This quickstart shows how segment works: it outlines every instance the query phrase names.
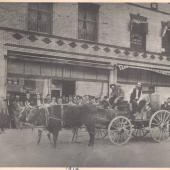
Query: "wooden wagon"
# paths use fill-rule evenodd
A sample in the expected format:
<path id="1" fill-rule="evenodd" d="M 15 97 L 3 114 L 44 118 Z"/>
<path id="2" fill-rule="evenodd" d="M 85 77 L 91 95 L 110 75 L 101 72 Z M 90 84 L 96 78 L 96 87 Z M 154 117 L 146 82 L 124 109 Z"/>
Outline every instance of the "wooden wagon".
<path id="1" fill-rule="evenodd" d="M 110 110 L 106 109 L 98 108 L 99 110 L 98 114 L 96 117 L 96 138 L 103 138 L 107 136 L 107 134 L 110 140 L 113 144 L 121 145 L 126 143 L 130 140 L 132 136 L 135 137 L 143 137 L 150 133 L 153 140 L 157 142 L 161 142 L 165 141 L 169 138 L 170 130 L 170 112 L 166 110 L 161 110 L 160 108 L 159 95 L 155 94 L 153 94 L 149 96 L 150 100 L 150 109 L 147 110 L 134 118 L 131 117 L 131 113 L 129 109 L 129 108 L 124 109 Z"/>

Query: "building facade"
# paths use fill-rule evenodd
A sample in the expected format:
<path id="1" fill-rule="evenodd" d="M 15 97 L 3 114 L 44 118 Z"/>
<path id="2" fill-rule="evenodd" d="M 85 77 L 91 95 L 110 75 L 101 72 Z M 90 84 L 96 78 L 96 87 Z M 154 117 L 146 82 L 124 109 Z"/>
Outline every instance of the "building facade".
<path id="1" fill-rule="evenodd" d="M 39 4 L 35 3 L 0 3 L 0 47 L 1 51 L 0 60 L 1 69 L 0 74 L 1 78 L 0 85 L 0 95 L 1 99 L 5 98 L 7 93 L 22 95 L 28 91 L 32 93 L 39 93 L 43 96 L 50 94 L 56 97 L 62 96 L 83 95 L 105 96 L 109 94 L 109 83 L 119 82 L 126 91 L 126 98 L 129 99 L 129 95 L 135 83 L 139 81 L 142 82 L 145 92 L 155 92 L 159 93 L 162 101 L 169 97 L 168 91 L 170 91 L 170 15 L 170 4 L 144 3 L 135 4 L 129 3 L 117 3 L 113 4 L 105 3 L 55 3 L 51 4 L 47 3 L 43 3 Z"/>

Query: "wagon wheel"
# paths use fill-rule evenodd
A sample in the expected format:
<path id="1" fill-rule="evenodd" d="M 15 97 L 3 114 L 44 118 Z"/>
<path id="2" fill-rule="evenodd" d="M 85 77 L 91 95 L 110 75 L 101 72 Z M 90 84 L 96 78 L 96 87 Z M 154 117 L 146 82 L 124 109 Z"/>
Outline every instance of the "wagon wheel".
<path id="1" fill-rule="evenodd" d="M 156 112 L 152 115 L 152 116 L 149 123 L 149 126 L 152 138 L 157 142 L 161 142 L 167 140 L 169 136 L 170 128 L 170 112 L 169 112 L 165 110 L 160 110 Z"/>
<path id="2" fill-rule="evenodd" d="M 128 142 L 131 137 L 132 133 L 132 125 L 129 119 L 123 116 L 119 116 L 115 118 L 110 122 L 110 123 L 108 127 L 108 133 L 110 141 L 114 144 L 121 145 L 122 145 Z"/>
<path id="3" fill-rule="evenodd" d="M 132 136 L 137 137 L 137 138 L 144 137 L 148 134 L 148 130 L 145 129 L 147 128 L 142 128 L 140 129 L 134 129 L 132 133 Z"/>
<path id="4" fill-rule="evenodd" d="M 107 129 L 102 129 L 96 128 L 95 131 L 95 137 L 96 139 L 100 139 L 105 138 L 108 134 Z"/>

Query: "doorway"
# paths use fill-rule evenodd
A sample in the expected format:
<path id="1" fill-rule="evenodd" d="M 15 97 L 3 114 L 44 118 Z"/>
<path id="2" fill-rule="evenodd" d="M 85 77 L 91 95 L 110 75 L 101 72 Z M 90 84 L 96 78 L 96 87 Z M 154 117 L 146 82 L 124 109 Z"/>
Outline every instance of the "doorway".
<path id="1" fill-rule="evenodd" d="M 60 97 L 60 90 L 51 90 L 51 97 L 55 97 L 56 99 Z"/>
<path id="2" fill-rule="evenodd" d="M 75 95 L 75 81 L 68 81 L 64 80 L 62 83 L 62 96 L 71 96 Z"/>

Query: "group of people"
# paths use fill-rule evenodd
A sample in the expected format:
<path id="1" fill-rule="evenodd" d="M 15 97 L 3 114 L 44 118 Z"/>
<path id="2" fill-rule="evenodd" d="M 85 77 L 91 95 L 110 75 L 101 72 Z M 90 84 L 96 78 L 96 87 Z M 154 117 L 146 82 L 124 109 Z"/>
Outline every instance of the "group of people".
<path id="1" fill-rule="evenodd" d="M 146 112 L 150 110 L 150 103 L 149 96 L 145 94 L 142 93 L 142 84 L 139 82 L 138 82 L 131 92 L 130 95 L 129 101 L 131 108 L 131 114 L 133 118 L 138 114 Z M 121 103 L 124 99 L 125 95 L 124 91 L 121 87 L 120 85 L 112 84 L 110 86 L 111 90 L 110 99 L 109 97 L 109 102 L 112 106 L 113 108 Z"/>
<path id="2" fill-rule="evenodd" d="M 23 96 L 16 95 L 12 97 L 10 94 L 7 94 L 7 97 L 5 101 L 7 105 L 8 115 L 9 119 L 9 123 L 8 127 L 12 128 L 16 128 L 16 121 L 15 116 L 16 118 L 16 113 L 13 111 L 17 108 L 30 108 L 38 106 L 40 106 L 43 104 L 49 105 L 50 104 L 69 104 L 73 105 L 90 104 L 99 105 L 106 109 L 109 108 L 114 108 L 119 105 L 123 102 L 125 97 L 125 93 L 121 86 L 117 84 L 110 84 L 110 87 L 111 91 L 109 96 L 104 96 L 103 98 L 89 95 L 79 96 L 80 95 L 74 96 L 70 96 L 55 98 L 57 97 L 52 97 L 49 93 L 44 99 L 39 93 L 33 96 L 28 91 L 23 98 Z M 138 82 L 135 86 L 131 92 L 130 97 L 128 102 L 130 103 L 131 107 L 131 111 L 132 115 L 134 115 L 141 112 L 143 108 L 148 108 L 143 106 L 145 106 L 149 105 L 149 98 L 145 96 L 147 95 L 142 94 L 142 84 Z M 169 102 L 165 103 L 162 107 L 167 107 L 168 105 L 170 109 L 170 99 L 169 97 Z"/>
<path id="3" fill-rule="evenodd" d="M 6 126 L 6 127 L 11 128 L 17 128 L 17 118 L 22 110 L 23 109 L 27 109 L 29 112 L 29 109 L 36 107 L 38 107 L 42 105 L 47 105 L 45 106 L 56 104 L 64 104 L 77 105 L 90 103 L 89 104 L 99 105 L 101 100 L 101 98 L 89 95 L 80 96 L 78 95 L 74 96 L 70 96 L 58 97 L 59 98 L 54 97 L 49 94 L 44 98 L 38 93 L 36 94 L 32 94 L 28 92 L 26 92 L 25 95 L 10 95 L 8 92 L 6 99 L 4 100 L 6 104 L 7 108 L 8 122 Z"/>

